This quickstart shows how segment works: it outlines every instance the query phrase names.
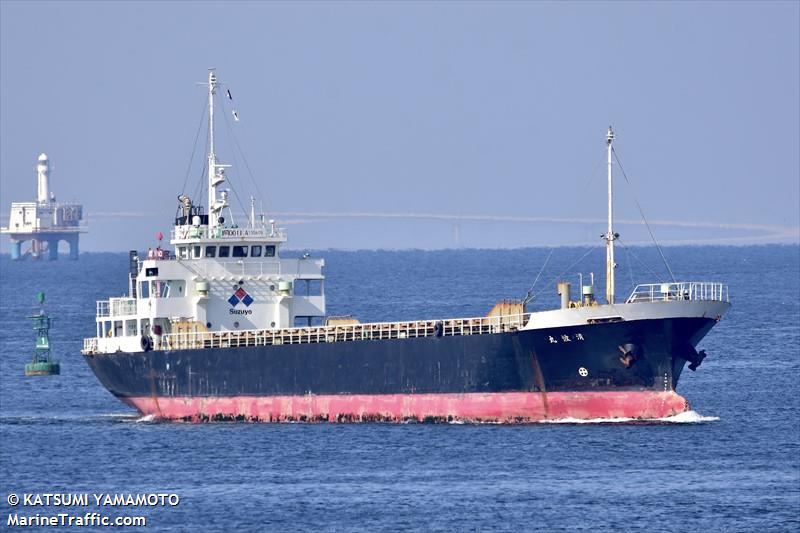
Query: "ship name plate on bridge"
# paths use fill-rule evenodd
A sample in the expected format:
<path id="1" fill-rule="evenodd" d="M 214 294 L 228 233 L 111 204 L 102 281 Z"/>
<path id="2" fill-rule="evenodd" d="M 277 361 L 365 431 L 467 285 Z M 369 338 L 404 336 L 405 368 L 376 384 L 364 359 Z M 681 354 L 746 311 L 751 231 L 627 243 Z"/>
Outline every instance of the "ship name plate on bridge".
<path id="1" fill-rule="evenodd" d="M 222 237 L 237 237 L 260 236 L 266 236 L 266 232 L 260 228 L 226 228 L 222 230 Z"/>

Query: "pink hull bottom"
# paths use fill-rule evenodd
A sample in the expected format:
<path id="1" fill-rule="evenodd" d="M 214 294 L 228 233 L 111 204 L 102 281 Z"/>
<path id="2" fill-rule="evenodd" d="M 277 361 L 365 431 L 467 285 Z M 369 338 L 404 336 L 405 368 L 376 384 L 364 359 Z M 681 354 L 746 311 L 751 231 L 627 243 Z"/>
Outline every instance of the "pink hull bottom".
<path id="1" fill-rule="evenodd" d="M 401 422 L 406 421 L 442 422 L 451 421 L 522 423 L 565 418 L 586 419 L 609 418 L 655 419 L 673 416 L 689 409 L 688 402 L 676 392 L 628 391 L 622 392 L 485 393 L 449 394 L 332 395 L 282 396 L 258 397 L 249 396 L 229 397 L 131 397 L 121 399 L 142 413 L 161 419 L 195 421 L 238 420 L 271 422 L 302 421 L 358 422 L 369 421 Z"/>

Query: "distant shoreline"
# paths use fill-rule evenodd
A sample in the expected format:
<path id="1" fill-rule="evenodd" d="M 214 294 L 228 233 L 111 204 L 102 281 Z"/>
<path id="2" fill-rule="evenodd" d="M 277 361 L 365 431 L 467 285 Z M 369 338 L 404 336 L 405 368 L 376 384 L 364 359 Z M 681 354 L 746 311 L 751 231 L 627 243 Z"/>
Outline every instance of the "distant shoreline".
<path id="1" fill-rule="evenodd" d="M 472 247 L 414 248 L 327 248 L 323 249 L 307 248 L 286 248 L 284 251 L 290 254 L 309 252 L 314 254 L 335 253 L 354 253 L 371 252 L 394 253 L 428 252 L 432 253 L 441 252 L 497 251 L 545 250 L 553 248 L 562 249 L 584 249 L 596 243 L 584 243 L 586 244 L 521 246 L 517 247 Z M 722 248 L 779 247 L 793 247 L 800 248 L 800 242 L 744 243 L 740 244 L 722 243 L 690 243 L 678 243 L 666 242 L 658 244 L 665 248 L 699 247 Z M 92 251 L 81 251 L 81 255 L 120 254 L 127 254 L 128 250 L 96 250 Z M 642 248 L 652 247 L 653 243 L 628 243 L 627 247 Z M 10 258 L 10 254 L 6 252 L 0 252 L 0 257 Z M 68 254 L 59 254 L 59 260 L 68 258 Z M 602 243 L 597 248 L 603 248 Z"/>

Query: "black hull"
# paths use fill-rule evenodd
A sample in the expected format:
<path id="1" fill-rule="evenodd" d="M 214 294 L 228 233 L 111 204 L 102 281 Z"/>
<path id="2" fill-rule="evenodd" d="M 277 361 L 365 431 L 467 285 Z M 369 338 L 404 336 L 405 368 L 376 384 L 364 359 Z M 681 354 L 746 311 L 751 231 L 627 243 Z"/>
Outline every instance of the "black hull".
<path id="1" fill-rule="evenodd" d="M 103 385 L 117 397 L 197 398 L 202 397 L 429 394 L 466 394 L 471 393 L 675 390 L 683 365 L 695 355 L 694 347 L 716 322 L 708 318 L 671 318 L 667 319 L 629 321 L 492 334 L 230 348 L 196 349 L 86 355 L 86 360 Z M 634 358 L 626 363 L 622 347 L 635 348 Z"/>

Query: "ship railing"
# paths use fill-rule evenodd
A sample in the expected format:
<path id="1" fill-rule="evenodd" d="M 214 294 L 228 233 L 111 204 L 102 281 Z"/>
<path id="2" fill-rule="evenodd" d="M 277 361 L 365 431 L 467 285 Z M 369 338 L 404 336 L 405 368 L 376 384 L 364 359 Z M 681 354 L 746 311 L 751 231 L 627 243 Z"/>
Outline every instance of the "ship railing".
<path id="1" fill-rule="evenodd" d="M 211 279 L 218 278 L 223 279 L 230 276 L 260 276 L 293 275 L 317 279 L 321 278 L 322 259 L 306 259 L 292 258 L 266 262 L 241 260 L 236 261 L 200 262 L 194 263 L 191 267 L 194 272 L 200 276 Z"/>
<path id="2" fill-rule="evenodd" d="M 137 314 L 137 303 L 136 299 L 123 297 L 124 298 L 112 298 L 108 300 L 97 301 L 96 306 L 96 317 L 102 317 L 129 316 Z"/>
<path id="3" fill-rule="evenodd" d="M 210 278 L 218 277 L 223 278 L 231 275 L 260 276 L 277 275 L 281 274 L 281 265 L 279 261 L 271 262 L 225 261 L 217 262 L 205 262 L 194 264 L 194 271 L 203 277 Z"/>
<path id="4" fill-rule="evenodd" d="M 708 301 L 729 302 L 729 292 L 727 284 L 712 282 L 679 282 L 675 283 L 641 284 L 637 285 L 625 303 L 632 303 L 666 301 Z"/>
<path id="5" fill-rule="evenodd" d="M 208 238 L 209 234 L 207 226 L 182 225 L 173 228 L 170 232 L 170 240 L 183 239 L 193 239 L 197 238 L 202 239 Z"/>
<path id="6" fill-rule="evenodd" d="M 320 269 L 322 265 L 322 259 L 283 258 L 275 261 L 249 261 L 245 258 L 244 260 L 238 260 L 224 261 L 220 260 L 210 261 L 196 261 L 192 259 L 184 260 L 184 264 L 188 266 L 195 273 L 206 278 L 224 278 L 230 276 L 263 276 L 282 275 L 286 274 L 307 277 L 319 278 L 321 274 Z M 166 251 L 160 257 L 151 249 L 148 259 L 165 260 L 176 260 L 175 256 Z M 139 259 L 138 264 L 138 272 L 142 270 L 144 259 Z"/>
<path id="7" fill-rule="evenodd" d="M 516 331 L 526 323 L 530 314 L 521 314 L 484 317 L 401 322 L 361 323 L 357 324 L 254 330 L 211 332 L 185 332 L 165 334 L 156 343 L 155 349 L 173 350 L 182 349 L 217 348 L 295 344 L 304 344 L 380 340 L 477 335 Z"/>
<path id="8" fill-rule="evenodd" d="M 82 352 L 87 354 L 98 353 L 98 338 L 93 337 L 91 338 L 84 338 L 83 348 Z"/>

